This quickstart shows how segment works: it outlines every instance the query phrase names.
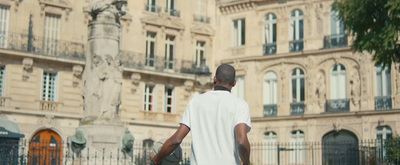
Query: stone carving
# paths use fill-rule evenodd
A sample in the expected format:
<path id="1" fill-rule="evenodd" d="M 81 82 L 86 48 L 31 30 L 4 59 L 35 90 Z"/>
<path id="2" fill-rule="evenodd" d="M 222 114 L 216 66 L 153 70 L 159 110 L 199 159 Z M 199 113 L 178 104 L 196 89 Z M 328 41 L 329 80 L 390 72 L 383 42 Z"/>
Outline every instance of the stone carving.
<path id="1" fill-rule="evenodd" d="M 400 63 L 398 64 L 397 65 L 397 66 L 395 70 L 396 74 L 396 81 L 397 95 L 400 95 Z"/>
<path id="2" fill-rule="evenodd" d="M 74 87 L 78 86 L 80 81 L 83 70 L 83 67 L 80 65 L 74 65 L 72 69 L 73 73 L 73 86 L 76 86 Z"/>
<path id="3" fill-rule="evenodd" d="M 282 100 L 288 100 L 288 98 L 285 91 L 287 90 L 286 88 L 286 84 L 288 84 L 284 81 L 286 81 L 285 74 L 286 76 L 286 71 L 283 69 L 280 71 L 280 74 L 281 78 L 280 76 L 282 86 L 281 91 L 283 91 L 282 94 Z M 282 69 L 283 67 L 284 69 L 283 65 L 282 63 Z"/>
<path id="4" fill-rule="evenodd" d="M 184 98 L 188 98 L 189 97 L 192 90 L 193 90 L 194 82 L 190 80 L 186 80 L 184 83 L 185 92 L 184 96 L 186 97 Z"/>
<path id="5" fill-rule="evenodd" d="M 339 121 L 335 121 L 333 124 L 333 130 L 337 132 L 338 132 L 342 129 L 341 125 Z"/>
<path id="6" fill-rule="evenodd" d="M 316 94 L 318 98 L 318 104 L 320 109 L 323 109 L 326 99 L 326 88 L 325 77 L 323 73 L 321 72 L 319 72 L 317 78 L 317 83 Z"/>
<path id="7" fill-rule="evenodd" d="M 77 130 L 74 135 L 70 137 L 71 143 L 70 141 L 71 149 L 76 155 L 78 157 L 80 156 L 81 152 L 86 146 L 86 140 L 85 133 L 81 130 Z"/>
<path id="8" fill-rule="evenodd" d="M 124 136 L 123 134 L 122 145 L 122 152 L 123 152 L 125 157 L 128 156 L 132 157 L 133 155 L 133 146 L 135 138 L 134 137 L 130 132 L 128 129 L 125 132 Z"/>
<path id="9" fill-rule="evenodd" d="M 121 17 L 126 14 L 126 10 L 127 0 L 92 0 L 90 4 L 91 15 L 93 19 L 93 20 L 97 20 L 97 17 L 100 15 L 104 16 L 106 18 L 114 18 L 115 22 L 120 23 L 120 17 Z"/>
<path id="10" fill-rule="evenodd" d="M 360 88 L 361 86 L 358 71 L 354 71 L 351 77 L 350 83 L 351 89 L 351 100 L 354 106 L 358 108 L 359 108 L 360 104 Z"/>
<path id="11" fill-rule="evenodd" d="M 132 83 L 132 87 L 131 89 L 132 93 L 135 93 L 136 92 L 140 82 L 141 76 L 139 73 L 132 73 L 131 76 Z"/>
<path id="12" fill-rule="evenodd" d="M 24 58 L 22 62 L 23 68 L 22 79 L 25 81 L 29 79 L 29 75 L 33 70 L 33 59 L 31 58 Z"/>

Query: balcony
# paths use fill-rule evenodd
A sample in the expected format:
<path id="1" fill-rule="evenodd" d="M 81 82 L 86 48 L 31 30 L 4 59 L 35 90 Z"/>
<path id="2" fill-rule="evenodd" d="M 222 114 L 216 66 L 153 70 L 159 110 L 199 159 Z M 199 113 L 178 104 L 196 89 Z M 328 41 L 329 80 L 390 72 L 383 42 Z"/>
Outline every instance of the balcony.
<path id="1" fill-rule="evenodd" d="M 325 106 L 326 113 L 334 113 L 349 112 L 349 99 L 338 99 L 336 100 L 327 100 L 326 103 L 326 108 Z"/>
<path id="2" fill-rule="evenodd" d="M 335 35 L 325 36 L 324 39 L 324 49 L 337 48 L 341 47 L 345 47 L 348 46 L 347 35 L 345 34 L 333 34 Z"/>
<path id="3" fill-rule="evenodd" d="M 48 56 L 60 57 L 62 58 L 76 60 L 84 61 L 85 57 L 84 52 L 85 52 L 85 48 L 84 44 L 80 43 L 66 41 L 35 36 L 24 34 L 8 32 L 7 35 L 0 36 L 0 49 L 5 49 L 37 54 Z"/>
<path id="4" fill-rule="evenodd" d="M 40 100 L 40 110 L 45 111 L 57 112 L 59 109 L 59 105 L 62 103 L 53 101 Z"/>
<path id="5" fill-rule="evenodd" d="M 146 57 L 146 55 L 142 53 L 133 52 L 129 51 L 123 51 L 122 56 L 122 62 L 124 67 L 131 68 L 149 70 L 154 70 L 158 71 L 165 72 L 187 73 L 194 74 L 196 70 L 195 64 L 193 61 L 187 60 L 180 60 L 176 59 L 170 60 L 165 59 L 165 57 L 155 55 L 149 56 Z"/>
<path id="6" fill-rule="evenodd" d="M 179 120 L 179 116 L 178 114 L 170 113 L 158 112 L 144 111 L 140 111 L 142 112 L 142 116 L 141 114 L 143 120 L 153 121 L 160 122 L 158 121 L 167 122 L 177 122 Z"/>
<path id="7" fill-rule="evenodd" d="M 0 96 L 0 107 L 7 107 L 11 104 L 10 103 L 11 98 L 10 97 Z"/>
<path id="8" fill-rule="evenodd" d="M 264 44 L 263 47 L 263 55 L 271 55 L 276 54 L 277 47 L 276 43 L 267 43 L 269 44 Z"/>
<path id="9" fill-rule="evenodd" d="M 277 116 L 277 105 L 275 104 L 270 104 L 268 105 L 264 105 L 264 117 Z"/>
<path id="10" fill-rule="evenodd" d="M 290 106 L 290 115 L 303 115 L 305 111 L 305 104 L 301 102 L 297 103 L 291 103 Z"/>
<path id="11" fill-rule="evenodd" d="M 147 3 L 146 7 L 146 11 L 150 12 L 159 13 L 161 10 L 161 8 L 154 5 L 148 5 Z"/>
<path id="12" fill-rule="evenodd" d="M 391 96 L 381 96 L 379 97 L 375 97 L 375 110 L 391 110 L 392 108 L 392 100 Z"/>
<path id="13" fill-rule="evenodd" d="M 303 39 L 299 39 L 301 40 L 295 40 L 289 41 L 289 48 L 290 52 L 294 52 L 303 51 Z"/>
<path id="14" fill-rule="evenodd" d="M 171 16 L 180 17 L 180 11 L 179 11 L 175 9 L 166 9 L 166 12 L 170 14 Z"/>
<path id="15" fill-rule="evenodd" d="M 210 22 L 210 17 L 202 16 L 204 15 L 194 15 L 194 21 L 197 22 L 209 24 Z"/>

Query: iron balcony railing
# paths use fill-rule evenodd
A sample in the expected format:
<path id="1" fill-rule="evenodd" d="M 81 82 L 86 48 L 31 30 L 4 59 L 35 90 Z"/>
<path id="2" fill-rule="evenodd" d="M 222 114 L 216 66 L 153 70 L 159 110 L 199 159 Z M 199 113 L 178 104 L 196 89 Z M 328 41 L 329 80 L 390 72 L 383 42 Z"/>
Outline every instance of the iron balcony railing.
<path id="1" fill-rule="evenodd" d="M 161 10 L 161 8 L 154 5 L 151 5 L 147 4 L 146 7 L 146 11 L 157 13 L 159 13 Z"/>
<path id="2" fill-rule="evenodd" d="M 334 113 L 349 112 L 349 99 L 337 99 L 335 100 L 327 100 L 326 103 L 326 113 Z"/>
<path id="3" fill-rule="evenodd" d="M 392 100 L 391 96 L 378 96 L 380 97 L 375 97 L 375 110 L 388 110 L 392 109 Z"/>
<path id="4" fill-rule="evenodd" d="M 275 104 L 270 104 L 268 105 L 264 105 L 264 117 L 277 116 L 277 105 Z"/>
<path id="5" fill-rule="evenodd" d="M 141 69 L 152 70 L 169 72 L 186 73 L 194 74 L 196 69 L 193 61 L 187 60 L 170 59 L 166 59 L 165 57 L 154 55 L 146 55 L 142 53 L 133 52 L 129 51 L 123 51 L 122 54 L 122 62 L 124 67 L 131 68 Z"/>
<path id="6" fill-rule="evenodd" d="M 300 40 L 295 40 L 289 41 L 289 48 L 290 52 L 294 52 L 303 51 L 303 39 L 298 39 Z"/>
<path id="7" fill-rule="evenodd" d="M 199 22 L 209 24 L 210 22 L 210 17 L 208 17 L 201 15 L 194 15 L 194 20 L 195 22 Z"/>
<path id="8" fill-rule="evenodd" d="M 290 114 L 293 115 L 303 115 L 305 111 L 305 104 L 302 102 L 298 102 L 300 103 L 291 103 L 290 106 Z"/>
<path id="9" fill-rule="evenodd" d="M 171 16 L 180 17 L 180 11 L 175 9 L 168 9 L 167 7 L 166 12 L 169 13 Z"/>
<path id="10" fill-rule="evenodd" d="M 81 43 L 66 41 L 42 37 L 19 33 L 7 32 L 7 34 L 3 33 L 0 38 L 0 49 L 5 49 L 18 51 L 31 53 L 43 55 L 48 56 L 52 56 L 59 57 L 67 59 L 79 60 L 84 61 L 85 59 L 85 44 Z"/>
<path id="11" fill-rule="evenodd" d="M 333 48 L 344 47 L 348 46 L 347 35 L 345 34 L 332 34 L 334 35 L 325 36 L 324 39 L 324 48 L 326 49 Z"/>
<path id="12" fill-rule="evenodd" d="M 271 55 L 276 54 L 277 47 L 276 43 L 267 43 L 269 44 L 264 44 L 263 47 L 263 55 Z"/>

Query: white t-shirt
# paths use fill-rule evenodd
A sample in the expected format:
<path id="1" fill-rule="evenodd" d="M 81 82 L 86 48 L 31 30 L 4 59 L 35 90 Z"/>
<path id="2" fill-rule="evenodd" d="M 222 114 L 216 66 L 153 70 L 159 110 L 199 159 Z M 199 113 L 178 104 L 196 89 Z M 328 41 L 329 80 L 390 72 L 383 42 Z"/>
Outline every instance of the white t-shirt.
<path id="1" fill-rule="evenodd" d="M 231 94 L 230 92 L 221 90 L 210 91 L 194 98 L 190 101 L 183 115 L 182 121 L 180 123 L 189 127 L 192 135 L 192 144 L 191 165 L 229 165 L 240 164 L 238 149 L 235 138 L 235 126 L 238 124 L 243 123 L 247 125 L 248 127 L 247 131 L 249 132 L 251 127 L 250 113 L 248 104 L 243 100 Z"/>

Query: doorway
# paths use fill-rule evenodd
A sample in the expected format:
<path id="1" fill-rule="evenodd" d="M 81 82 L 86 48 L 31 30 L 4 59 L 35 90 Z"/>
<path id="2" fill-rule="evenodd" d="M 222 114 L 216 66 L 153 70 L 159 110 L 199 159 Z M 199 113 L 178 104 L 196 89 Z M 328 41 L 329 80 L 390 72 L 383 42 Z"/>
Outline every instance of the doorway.
<path id="1" fill-rule="evenodd" d="M 29 148 L 29 152 L 28 165 L 40 165 L 44 164 L 49 165 L 61 165 L 62 163 L 62 147 L 63 149 L 61 137 L 55 132 L 49 129 L 45 129 L 38 132 L 33 136 L 30 142 Z"/>

